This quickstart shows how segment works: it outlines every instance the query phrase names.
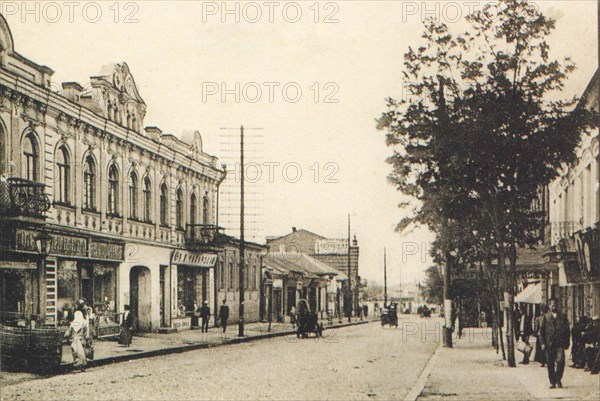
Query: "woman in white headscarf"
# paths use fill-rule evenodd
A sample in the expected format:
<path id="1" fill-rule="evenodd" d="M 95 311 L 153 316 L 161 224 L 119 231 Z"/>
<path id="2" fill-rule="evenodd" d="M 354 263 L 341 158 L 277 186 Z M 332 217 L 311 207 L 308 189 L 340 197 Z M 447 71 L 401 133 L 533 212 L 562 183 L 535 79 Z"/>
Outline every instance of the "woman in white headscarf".
<path id="1" fill-rule="evenodd" d="M 84 311 L 78 301 L 77 309 L 74 314 L 74 318 L 65 334 L 65 338 L 69 338 L 71 342 L 71 346 L 73 361 L 73 366 L 77 368 L 86 369 L 87 361 L 85 346 L 89 340 L 89 324 L 87 319 L 84 315 Z"/>

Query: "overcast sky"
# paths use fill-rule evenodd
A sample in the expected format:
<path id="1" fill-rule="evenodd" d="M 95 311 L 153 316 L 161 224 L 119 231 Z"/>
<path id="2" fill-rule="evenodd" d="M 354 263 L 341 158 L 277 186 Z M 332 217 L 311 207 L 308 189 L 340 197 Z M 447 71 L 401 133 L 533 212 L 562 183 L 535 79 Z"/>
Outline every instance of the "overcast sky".
<path id="1" fill-rule="evenodd" d="M 360 244 L 360 274 L 365 278 L 382 282 L 383 247 L 388 247 L 388 276 L 391 281 L 399 279 L 402 248 L 412 253 L 402 265 L 402 281 L 415 281 L 431 262 L 426 249 L 433 235 L 422 229 L 401 238 L 393 229 L 404 214 L 397 206 L 401 196 L 385 180 L 390 168 L 384 161 L 391 151 L 384 146 L 384 134 L 376 130 L 374 120 L 385 108 L 385 97 L 402 97 L 402 57 L 408 46 L 419 44 L 424 12 L 443 18 L 454 29 L 461 29 L 468 9 L 484 3 L 462 2 L 344 1 L 315 3 L 310 2 L 239 3 L 227 2 L 232 14 L 225 14 L 221 2 L 133 2 L 125 3 L 81 2 L 71 9 L 58 1 L 59 8 L 36 2 L 28 5 L 31 13 L 25 14 L 21 2 L 2 2 L 1 7 L 13 34 L 16 52 L 55 70 L 54 82 L 77 81 L 84 84 L 108 62 L 127 62 L 148 108 L 145 123 L 179 136 L 183 129 L 197 129 L 202 133 L 205 151 L 230 163 L 236 131 L 223 131 L 223 127 L 257 127 L 263 131 L 248 131 L 249 160 L 262 164 L 262 176 L 249 196 L 250 238 L 263 243 L 265 235 L 281 235 L 290 232 L 293 225 L 328 237 L 345 238 L 347 230 L 347 214 L 351 213 L 352 229 Z M 558 19 L 556 32 L 549 39 L 554 56 L 571 56 L 578 66 L 565 91 L 567 96 L 580 95 L 597 67 L 596 1 L 539 2 L 537 6 Z M 224 203 L 235 199 L 230 186 L 223 188 Z M 223 100 L 221 88 L 231 91 Z M 229 224 L 227 216 L 223 216 L 220 223 Z"/>

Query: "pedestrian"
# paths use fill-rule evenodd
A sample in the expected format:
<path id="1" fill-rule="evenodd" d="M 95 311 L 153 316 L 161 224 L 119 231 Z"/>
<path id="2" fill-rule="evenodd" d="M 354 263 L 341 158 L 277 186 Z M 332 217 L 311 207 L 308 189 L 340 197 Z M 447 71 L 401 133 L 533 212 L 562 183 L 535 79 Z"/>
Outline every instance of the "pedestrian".
<path id="1" fill-rule="evenodd" d="M 70 324 L 68 329 L 65 333 L 64 337 L 68 339 L 70 342 L 74 367 L 83 371 L 87 365 L 86 348 L 87 347 L 91 346 L 91 342 L 88 322 L 84 307 L 84 302 L 80 299 L 77 303 L 73 321 Z"/>
<path id="2" fill-rule="evenodd" d="M 293 304 L 290 308 L 289 314 L 290 316 L 290 321 L 293 327 L 295 327 L 297 322 L 296 315 L 296 310 L 294 305 Z"/>
<path id="3" fill-rule="evenodd" d="M 122 317 L 121 328 L 119 343 L 127 347 L 131 346 L 132 340 L 132 335 L 134 320 L 133 314 L 131 313 L 129 305 L 124 305 L 124 312 Z"/>
<path id="4" fill-rule="evenodd" d="M 517 303 L 514 304 L 514 309 L 512 314 L 513 322 L 513 327 L 514 335 L 517 340 L 519 339 L 519 328 L 521 319 L 521 315 L 519 307 Z"/>
<path id="5" fill-rule="evenodd" d="M 368 309 L 369 309 L 367 304 L 364 304 L 363 306 L 363 310 L 365 318 L 368 318 Z"/>
<path id="6" fill-rule="evenodd" d="M 202 332 L 208 332 L 209 323 L 211 312 L 210 314 L 210 309 L 208 305 L 208 301 L 204 299 L 203 304 L 203 305 L 200 309 L 200 317 L 202 321 L 202 329 L 201 327 Z"/>
<path id="7" fill-rule="evenodd" d="M 226 331 L 227 325 L 227 321 L 229 317 L 229 308 L 227 304 L 226 303 L 226 299 L 224 299 L 219 311 L 219 318 L 224 334 Z"/>
<path id="8" fill-rule="evenodd" d="M 540 363 L 542 368 L 546 366 L 546 356 L 545 352 L 541 349 L 541 341 L 540 328 L 543 317 L 547 313 L 548 309 L 546 305 L 542 304 L 540 307 L 540 315 L 535 318 L 534 323 L 534 331 L 533 333 L 536 338 L 536 342 L 535 355 L 534 360 Z"/>
<path id="9" fill-rule="evenodd" d="M 200 319 L 200 308 L 197 303 L 198 302 L 194 301 L 193 306 L 193 312 L 191 324 L 192 328 L 196 328 L 200 326 L 199 317 Z"/>
<path id="10" fill-rule="evenodd" d="M 562 380 L 565 364 L 565 349 L 569 348 L 570 342 L 570 330 L 569 323 L 566 316 L 559 311 L 556 299 L 551 299 L 549 306 L 550 311 L 543 316 L 540 327 L 541 347 L 546 353 L 546 357 L 548 374 L 551 389 L 563 387 Z"/>
<path id="11" fill-rule="evenodd" d="M 532 327 L 531 318 L 526 312 L 526 308 L 523 304 L 520 311 L 519 332 L 519 338 L 522 343 L 523 361 L 522 359 L 521 364 L 529 364 L 529 359 L 531 352 L 531 348 L 529 344 L 529 338 L 532 332 Z"/>

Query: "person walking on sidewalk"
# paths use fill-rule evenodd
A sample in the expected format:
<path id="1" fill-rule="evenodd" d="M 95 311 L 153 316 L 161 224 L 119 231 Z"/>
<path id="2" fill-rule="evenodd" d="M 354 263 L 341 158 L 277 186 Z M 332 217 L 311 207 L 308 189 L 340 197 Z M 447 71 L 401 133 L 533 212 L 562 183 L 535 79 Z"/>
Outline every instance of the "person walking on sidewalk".
<path id="1" fill-rule="evenodd" d="M 208 301 L 204 299 L 203 305 L 200 309 L 200 317 L 202 321 L 202 326 L 201 328 L 202 332 L 208 332 L 209 323 L 211 312 L 210 314 L 210 309 L 208 305 Z"/>
<path id="2" fill-rule="evenodd" d="M 570 342 L 570 330 L 569 323 L 566 316 L 559 311 L 556 299 L 550 299 L 550 311 L 544 315 L 540 327 L 541 350 L 545 350 L 547 363 L 548 375 L 550 382 L 550 388 L 562 388 L 562 380 L 565 364 L 565 349 L 569 348 Z"/>
<path id="3" fill-rule="evenodd" d="M 535 355 L 534 360 L 540 363 L 542 368 L 546 366 L 546 356 L 545 352 L 541 349 L 541 341 L 540 328 L 543 317 L 547 313 L 548 309 L 546 305 L 542 304 L 540 307 L 540 315 L 535 318 L 534 323 L 534 333 L 533 333 L 536 338 L 536 342 Z"/>
<path id="4" fill-rule="evenodd" d="M 526 311 L 526 307 L 522 304 L 520 315 L 521 316 L 519 324 L 519 338 L 526 346 L 523 353 L 523 359 L 521 364 L 529 364 L 529 361 L 531 350 L 529 346 L 529 338 L 532 333 L 532 327 L 531 316 L 528 315 Z"/>
<path id="5" fill-rule="evenodd" d="M 224 334 L 226 331 L 227 325 L 227 321 L 229 317 L 229 308 L 227 304 L 226 303 L 226 299 L 224 299 L 219 311 L 219 318 Z"/>

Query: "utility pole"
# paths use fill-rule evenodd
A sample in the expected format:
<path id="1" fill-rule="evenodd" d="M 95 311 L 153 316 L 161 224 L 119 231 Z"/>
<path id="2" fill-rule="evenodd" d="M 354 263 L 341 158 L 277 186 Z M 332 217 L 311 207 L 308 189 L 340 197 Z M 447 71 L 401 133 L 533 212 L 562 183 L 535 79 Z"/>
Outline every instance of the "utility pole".
<path id="1" fill-rule="evenodd" d="M 240 128 L 240 205 L 240 244 L 239 248 L 240 256 L 239 279 L 239 318 L 238 337 L 244 337 L 244 289 L 245 281 L 244 283 L 245 271 L 245 249 L 244 226 L 244 169 L 244 128 L 242 124 Z"/>
<path id="2" fill-rule="evenodd" d="M 402 268 L 402 258 L 401 258 L 399 266 L 399 288 L 400 302 L 400 306 L 401 312 L 403 307 L 402 286 L 401 276 Z"/>
<path id="3" fill-rule="evenodd" d="M 348 256 L 347 260 L 348 280 L 348 301 L 347 310 L 348 322 L 351 322 L 351 318 L 353 307 L 352 281 L 351 276 L 351 257 L 350 253 L 351 249 L 350 226 L 350 214 L 348 214 Z"/>
<path id="4" fill-rule="evenodd" d="M 386 248 L 384 248 L 384 308 L 387 308 L 387 263 Z"/>

